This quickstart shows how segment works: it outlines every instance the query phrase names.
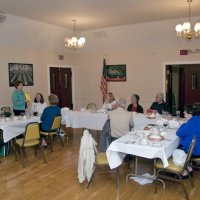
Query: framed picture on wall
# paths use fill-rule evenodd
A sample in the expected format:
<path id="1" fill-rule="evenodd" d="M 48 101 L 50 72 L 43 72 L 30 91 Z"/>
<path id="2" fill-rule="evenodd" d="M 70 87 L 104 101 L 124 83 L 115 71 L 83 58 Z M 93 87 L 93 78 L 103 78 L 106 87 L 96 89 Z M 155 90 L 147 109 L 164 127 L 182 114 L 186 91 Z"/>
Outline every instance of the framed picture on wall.
<path id="1" fill-rule="evenodd" d="M 106 67 L 107 71 L 106 80 L 109 81 L 126 81 L 126 65 L 124 64 L 119 64 L 117 65 L 107 65 Z"/>
<path id="2" fill-rule="evenodd" d="M 14 86 L 15 82 L 18 80 L 23 82 L 24 86 L 33 86 L 33 64 L 16 63 L 8 63 L 9 79 L 9 85 L 10 87 Z"/>

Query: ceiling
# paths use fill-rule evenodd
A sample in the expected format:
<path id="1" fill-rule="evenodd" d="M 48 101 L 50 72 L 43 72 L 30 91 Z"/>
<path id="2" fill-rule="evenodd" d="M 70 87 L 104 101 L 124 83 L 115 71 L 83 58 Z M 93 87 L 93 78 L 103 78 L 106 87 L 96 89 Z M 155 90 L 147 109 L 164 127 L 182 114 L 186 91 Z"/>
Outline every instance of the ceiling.
<path id="1" fill-rule="evenodd" d="M 169 19 L 176 18 L 188 17 L 188 5 L 187 0 L 0 0 L 0 8 L 3 12 L 45 22 L 71 29 L 73 28 L 72 20 L 77 18 L 77 30 L 83 30 L 98 29 L 108 27 L 116 26 L 139 23 L 154 21 L 165 20 Z M 194 0 L 191 4 L 191 12 L 192 16 L 200 16 L 200 0 Z"/>

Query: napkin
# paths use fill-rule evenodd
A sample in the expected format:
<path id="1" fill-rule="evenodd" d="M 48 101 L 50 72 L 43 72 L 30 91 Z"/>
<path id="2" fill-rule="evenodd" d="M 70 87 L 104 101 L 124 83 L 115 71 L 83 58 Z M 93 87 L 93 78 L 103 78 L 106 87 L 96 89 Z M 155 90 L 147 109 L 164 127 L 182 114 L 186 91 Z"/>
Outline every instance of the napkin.
<path id="1" fill-rule="evenodd" d="M 156 121 L 156 125 L 161 126 L 159 127 L 164 126 L 162 125 L 166 122 L 169 122 L 167 121 L 169 120 L 162 118 Z"/>
<path id="2" fill-rule="evenodd" d="M 65 107 L 61 109 L 61 114 L 63 114 L 67 113 L 70 109 L 67 107 Z"/>
<path id="3" fill-rule="evenodd" d="M 150 179 L 143 177 L 145 178 L 141 177 L 130 177 L 130 179 L 134 179 L 133 180 L 141 185 L 143 185 L 148 184 L 153 182 L 154 181 Z M 141 176 L 144 176 L 152 178 L 153 176 L 147 173 L 146 173 Z"/>
<path id="4" fill-rule="evenodd" d="M 180 125 L 178 121 L 174 120 L 170 120 L 169 123 L 169 128 L 173 128 L 176 129 L 180 127 Z"/>
<path id="5" fill-rule="evenodd" d="M 174 150 L 174 151 L 172 155 L 173 157 L 173 161 L 175 165 L 182 166 L 184 165 L 187 155 L 183 150 L 178 149 Z"/>

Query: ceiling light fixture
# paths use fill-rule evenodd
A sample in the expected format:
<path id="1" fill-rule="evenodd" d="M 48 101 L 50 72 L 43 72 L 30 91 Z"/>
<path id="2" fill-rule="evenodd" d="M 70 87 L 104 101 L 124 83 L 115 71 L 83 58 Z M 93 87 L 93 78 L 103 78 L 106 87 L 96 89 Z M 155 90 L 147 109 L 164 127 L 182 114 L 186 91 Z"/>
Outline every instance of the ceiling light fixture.
<path id="1" fill-rule="evenodd" d="M 189 21 L 187 22 L 182 23 L 184 24 L 178 24 L 175 29 L 177 33 L 177 37 L 181 38 L 182 37 L 190 40 L 194 36 L 196 36 L 196 38 L 200 38 L 200 24 L 199 22 L 195 24 L 194 28 L 194 32 L 191 28 L 191 10 L 190 3 L 192 3 L 192 0 L 187 0 L 187 1 L 189 5 Z"/>
<path id="2" fill-rule="evenodd" d="M 74 24 L 74 36 L 71 38 L 65 38 L 64 43 L 65 43 L 65 47 L 67 47 L 74 50 L 80 49 L 84 47 L 85 43 L 85 41 L 86 41 L 84 37 L 81 37 L 78 39 L 75 34 L 75 26 L 76 20 L 74 20 L 76 19 L 72 20 Z"/>

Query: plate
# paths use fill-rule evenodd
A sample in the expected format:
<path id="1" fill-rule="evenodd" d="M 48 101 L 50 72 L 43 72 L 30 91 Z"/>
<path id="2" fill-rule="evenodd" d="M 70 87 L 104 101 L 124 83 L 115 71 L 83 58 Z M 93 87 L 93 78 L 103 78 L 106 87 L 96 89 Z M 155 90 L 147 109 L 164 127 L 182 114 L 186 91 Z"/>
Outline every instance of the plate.
<path id="1" fill-rule="evenodd" d="M 147 136 L 148 140 L 153 141 L 160 141 L 164 140 L 164 137 L 160 135 L 149 135 Z"/>

